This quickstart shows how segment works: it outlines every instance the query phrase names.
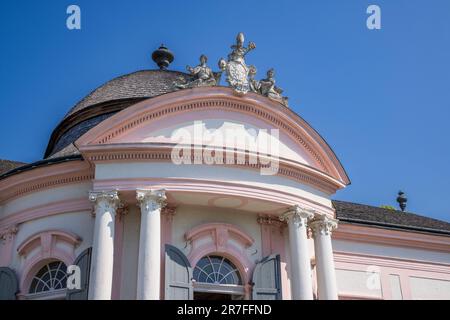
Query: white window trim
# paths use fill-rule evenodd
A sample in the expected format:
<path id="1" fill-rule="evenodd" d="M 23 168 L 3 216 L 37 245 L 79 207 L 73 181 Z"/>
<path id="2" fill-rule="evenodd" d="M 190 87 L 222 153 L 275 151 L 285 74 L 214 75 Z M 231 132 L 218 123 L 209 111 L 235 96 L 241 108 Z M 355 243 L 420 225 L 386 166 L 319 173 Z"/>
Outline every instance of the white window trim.
<path id="1" fill-rule="evenodd" d="M 65 299 L 67 291 L 67 289 L 57 289 L 59 290 L 55 290 L 40 292 L 39 293 L 27 294 L 23 295 L 24 299 L 29 300 L 48 300 Z"/>
<path id="2" fill-rule="evenodd" d="M 220 284 L 202 283 L 194 281 L 193 280 L 193 285 L 195 293 L 196 292 L 218 293 L 226 294 L 239 295 L 244 295 L 245 293 L 244 286 L 242 285 Z"/>

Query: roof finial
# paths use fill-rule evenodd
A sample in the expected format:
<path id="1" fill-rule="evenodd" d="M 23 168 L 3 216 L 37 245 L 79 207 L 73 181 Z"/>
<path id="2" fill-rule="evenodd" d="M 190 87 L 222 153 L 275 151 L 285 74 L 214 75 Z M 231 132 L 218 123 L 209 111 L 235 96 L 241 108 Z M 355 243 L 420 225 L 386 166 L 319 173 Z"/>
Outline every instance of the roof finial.
<path id="1" fill-rule="evenodd" d="M 161 46 L 156 50 L 152 53 L 152 60 L 158 65 L 161 70 L 165 70 L 174 59 L 174 55 L 173 54 L 168 48 L 163 45 L 165 44 L 161 44 Z"/>
<path id="2" fill-rule="evenodd" d="M 399 204 L 400 207 L 402 211 L 405 211 L 406 207 L 407 198 L 404 193 L 405 192 L 400 191 L 399 190 L 397 199 L 396 199 Z"/>

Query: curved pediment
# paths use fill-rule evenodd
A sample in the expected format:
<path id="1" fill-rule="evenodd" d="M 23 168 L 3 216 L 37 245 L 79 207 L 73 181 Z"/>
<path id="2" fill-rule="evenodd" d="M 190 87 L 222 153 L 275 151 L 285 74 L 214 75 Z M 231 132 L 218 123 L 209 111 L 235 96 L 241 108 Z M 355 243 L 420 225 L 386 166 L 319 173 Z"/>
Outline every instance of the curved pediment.
<path id="1" fill-rule="evenodd" d="M 250 93 L 243 96 L 237 96 L 232 89 L 221 87 L 210 87 L 182 90 L 142 101 L 120 112 L 104 121 L 89 131 L 75 142 L 82 153 L 103 149 L 111 150 L 118 146 L 137 149 L 157 147 L 162 148 L 187 145 L 205 146 L 217 150 L 234 149 L 246 154 L 263 155 L 270 158 L 276 157 L 292 165 L 298 165 L 321 172 L 343 185 L 349 184 L 349 179 L 332 150 L 314 129 L 290 109 L 265 97 Z M 218 153 L 213 150 L 213 155 Z"/>

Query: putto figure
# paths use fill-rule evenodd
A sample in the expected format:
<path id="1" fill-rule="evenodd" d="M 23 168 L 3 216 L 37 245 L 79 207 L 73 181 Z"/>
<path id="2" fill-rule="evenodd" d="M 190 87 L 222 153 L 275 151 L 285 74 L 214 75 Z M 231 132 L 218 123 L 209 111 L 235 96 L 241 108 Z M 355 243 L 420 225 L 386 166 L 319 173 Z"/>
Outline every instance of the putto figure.
<path id="1" fill-rule="evenodd" d="M 221 72 L 216 73 L 212 71 L 212 69 L 207 66 L 207 56 L 202 54 L 200 57 L 200 64 L 194 68 L 189 66 L 186 67 L 186 68 L 192 76 L 192 80 L 182 83 L 176 83 L 175 86 L 181 89 L 197 87 L 208 86 L 213 86 L 218 85 L 221 77 Z"/>
<path id="2" fill-rule="evenodd" d="M 250 51 L 256 48 L 256 46 L 253 42 L 249 42 L 248 47 L 244 47 L 244 35 L 241 31 L 237 36 L 235 45 L 231 46 L 232 52 L 228 56 L 228 61 L 225 61 L 222 57 L 219 61 L 219 66 L 221 70 L 225 71 L 227 75 L 226 79 L 230 86 L 234 88 L 236 92 L 244 94 L 251 90 L 250 86 L 249 77 L 250 66 L 247 66 L 244 59 L 246 54 Z"/>

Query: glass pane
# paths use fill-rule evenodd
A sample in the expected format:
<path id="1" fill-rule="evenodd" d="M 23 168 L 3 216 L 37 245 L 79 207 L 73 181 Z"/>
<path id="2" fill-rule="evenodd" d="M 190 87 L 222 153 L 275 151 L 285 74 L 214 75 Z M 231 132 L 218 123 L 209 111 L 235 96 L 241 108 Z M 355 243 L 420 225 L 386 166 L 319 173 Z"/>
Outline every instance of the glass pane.
<path id="1" fill-rule="evenodd" d="M 194 279 L 198 282 L 206 283 L 223 284 L 230 284 L 241 285 L 241 278 L 237 269 L 235 265 L 229 260 L 223 257 L 217 256 L 206 256 L 199 260 L 195 268 L 193 273 Z"/>
<path id="2" fill-rule="evenodd" d="M 42 267 L 36 274 L 32 281 L 30 288 L 29 293 L 35 293 L 46 292 L 58 289 L 62 289 L 65 288 L 67 275 L 66 273 L 67 267 L 63 262 L 59 261 L 55 261 L 48 264 Z"/>

